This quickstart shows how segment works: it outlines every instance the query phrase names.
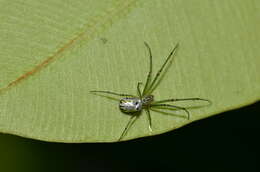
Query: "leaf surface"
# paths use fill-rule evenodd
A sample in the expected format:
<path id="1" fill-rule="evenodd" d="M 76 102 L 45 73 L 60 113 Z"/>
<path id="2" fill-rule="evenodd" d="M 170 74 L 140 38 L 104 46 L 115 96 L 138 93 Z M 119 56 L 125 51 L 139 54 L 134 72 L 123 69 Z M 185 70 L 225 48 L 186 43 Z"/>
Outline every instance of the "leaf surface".
<path id="1" fill-rule="evenodd" d="M 180 111 L 174 111 L 174 115 L 168 115 L 157 112 L 152 112 L 153 132 L 149 133 L 146 115 L 142 115 L 129 131 L 125 139 L 129 139 L 158 134 L 178 128 L 191 122 L 258 101 L 260 96 L 260 48 L 259 1 L 254 0 L 248 1 L 239 0 L 217 1 L 199 0 L 195 2 L 176 0 L 157 1 L 119 0 L 90 0 L 86 1 L 60 0 L 48 0 L 43 2 L 32 0 L 23 1 L 17 0 L 10 1 L 0 0 L 0 17 L 1 21 L 0 30 L 1 37 L 0 48 L 0 131 L 40 140 L 60 142 L 112 142 L 117 141 L 130 117 L 123 114 L 118 110 L 118 102 L 88 93 L 92 90 L 108 90 L 136 95 L 136 86 L 139 81 L 145 82 L 148 70 L 148 53 L 143 43 L 145 40 L 151 46 L 153 54 L 155 71 L 161 66 L 168 54 L 175 44 L 179 42 L 180 46 L 172 64 L 168 69 L 154 93 L 155 99 L 198 97 L 210 99 L 213 103 L 210 107 L 191 109 L 191 120 L 183 118 L 184 113 Z M 194 102 L 190 102 L 183 105 L 192 106 Z"/>

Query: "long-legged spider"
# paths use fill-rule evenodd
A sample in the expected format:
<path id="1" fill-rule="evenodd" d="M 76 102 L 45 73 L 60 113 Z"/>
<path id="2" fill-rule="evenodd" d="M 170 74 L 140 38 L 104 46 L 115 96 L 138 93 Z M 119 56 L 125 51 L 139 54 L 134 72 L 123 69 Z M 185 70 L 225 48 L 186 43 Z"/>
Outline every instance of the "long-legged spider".
<path id="1" fill-rule="evenodd" d="M 167 107 L 182 110 L 187 114 L 187 119 L 191 118 L 190 117 L 190 114 L 188 110 L 184 107 L 169 104 L 165 104 L 168 102 L 183 101 L 190 100 L 195 101 L 197 100 L 202 101 L 206 101 L 211 104 L 211 101 L 206 99 L 198 98 L 188 98 L 176 99 L 174 98 L 157 101 L 154 100 L 154 95 L 153 97 L 152 93 L 154 90 L 158 83 L 158 79 L 167 64 L 171 60 L 177 49 L 179 45 L 180 44 L 176 44 L 176 45 L 170 53 L 161 67 L 156 74 L 153 80 L 152 77 L 152 68 L 153 64 L 152 59 L 152 54 L 150 46 L 145 42 L 144 43 L 148 50 L 149 54 L 149 71 L 147 76 L 145 85 L 143 90 L 141 92 L 140 85 L 143 83 L 139 82 L 138 81 L 137 88 L 138 96 L 128 94 L 124 94 L 108 91 L 91 91 L 89 92 L 96 93 L 102 93 L 114 95 L 119 96 L 124 98 L 119 99 L 119 107 L 122 112 L 127 114 L 131 116 L 127 124 L 120 137 L 119 136 L 119 141 L 125 136 L 130 128 L 138 118 L 140 116 L 143 109 L 145 110 L 149 121 L 149 130 L 152 131 L 152 122 L 150 112 L 150 108 L 153 107 Z"/>

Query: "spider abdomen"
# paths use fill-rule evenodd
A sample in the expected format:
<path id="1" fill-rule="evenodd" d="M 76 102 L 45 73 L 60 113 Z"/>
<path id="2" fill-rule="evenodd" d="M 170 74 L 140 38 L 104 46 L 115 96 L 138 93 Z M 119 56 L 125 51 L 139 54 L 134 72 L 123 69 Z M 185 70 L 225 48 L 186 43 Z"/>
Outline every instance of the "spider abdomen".
<path id="1" fill-rule="evenodd" d="M 138 112 L 142 110 L 142 100 L 136 97 L 125 97 L 127 98 L 122 98 L 119 103 L 119 107 L 122 112 L 127 113 L 133 113 Z"/>

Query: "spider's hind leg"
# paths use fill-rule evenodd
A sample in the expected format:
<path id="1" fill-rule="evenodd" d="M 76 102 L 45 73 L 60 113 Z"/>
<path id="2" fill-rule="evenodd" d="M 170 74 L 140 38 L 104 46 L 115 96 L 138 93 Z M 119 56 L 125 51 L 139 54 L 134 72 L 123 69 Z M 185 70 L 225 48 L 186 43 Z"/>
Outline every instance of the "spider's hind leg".
<path id="1" fill-rule="evenodd" d="M 139 116 L 140 115 L 136 114 L 132 116 L 131 117 L 128 122 L 119 139 L 117 140 L 119 141 L 123 140 L 122 139 L 127 133 L 131 126 L 132 126 Z"/>
<path id="2" fill-rule="evenodd" d="M 93 90 L 95 91 L 89 91 L 92 93 L 102 93 L 114 95 L 124 97 L 135 97 L 135 96 L 128 94 L 121 93 L 117 93 L 109 91 L 99 91 Z"/>

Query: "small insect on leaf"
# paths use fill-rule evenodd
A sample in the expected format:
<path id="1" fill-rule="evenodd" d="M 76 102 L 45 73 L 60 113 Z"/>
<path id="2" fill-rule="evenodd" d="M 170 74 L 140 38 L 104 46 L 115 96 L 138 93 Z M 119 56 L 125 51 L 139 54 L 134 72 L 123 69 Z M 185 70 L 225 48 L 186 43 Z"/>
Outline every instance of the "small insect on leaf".
<path id="1" fill-rule="evenodd" d="M 185 101 L 205 101 L 211 104 L 211 101 L 206 99 L 200 98 L 179 98 L 181 99 L 172 98 L 158 101 L 154 100 L 154 96 L 152 94 L 158 84 L 160 80 L 161 73 L 164 72 L 165 66 L 171 61 L 177 50 L 179 46 L 178 42 L 175 47 L 171 51 L 161 67 L 155 75 L 155 77 L 152 77 L 153 66 L 152 53 L 151 49 L 147 42 L 143 42 L 148 50 L 149 56 L 149 70 L 144 87 L 142 91 L 140 87 L 143 82 L 138 82 L 137 89 L 138 95 L 134 95 L 118 93 L 110 91 L 90 91 L 93 93 L 101 93 L 113 95 L 118 96 L 124 98 L 118 99 L 119 103 L 119 109 L 124 113 L 130 115 L 130 118 L 118 140 L 119 141 L 123 139 L 131 127 L 140 116 L 143 110 L 147 111 L 146 112 L 147 118 L 149 122 L 149 131 L 152 132 L 152 120 L 150 112 L 151 108 L 160 108 L 167 107 L 176 110 L 182 110 L 187 116 L 187 120 L 191 119 L 190 118 L 190 112 L 185 107 L 169 104 L 170 102 Z"/>

